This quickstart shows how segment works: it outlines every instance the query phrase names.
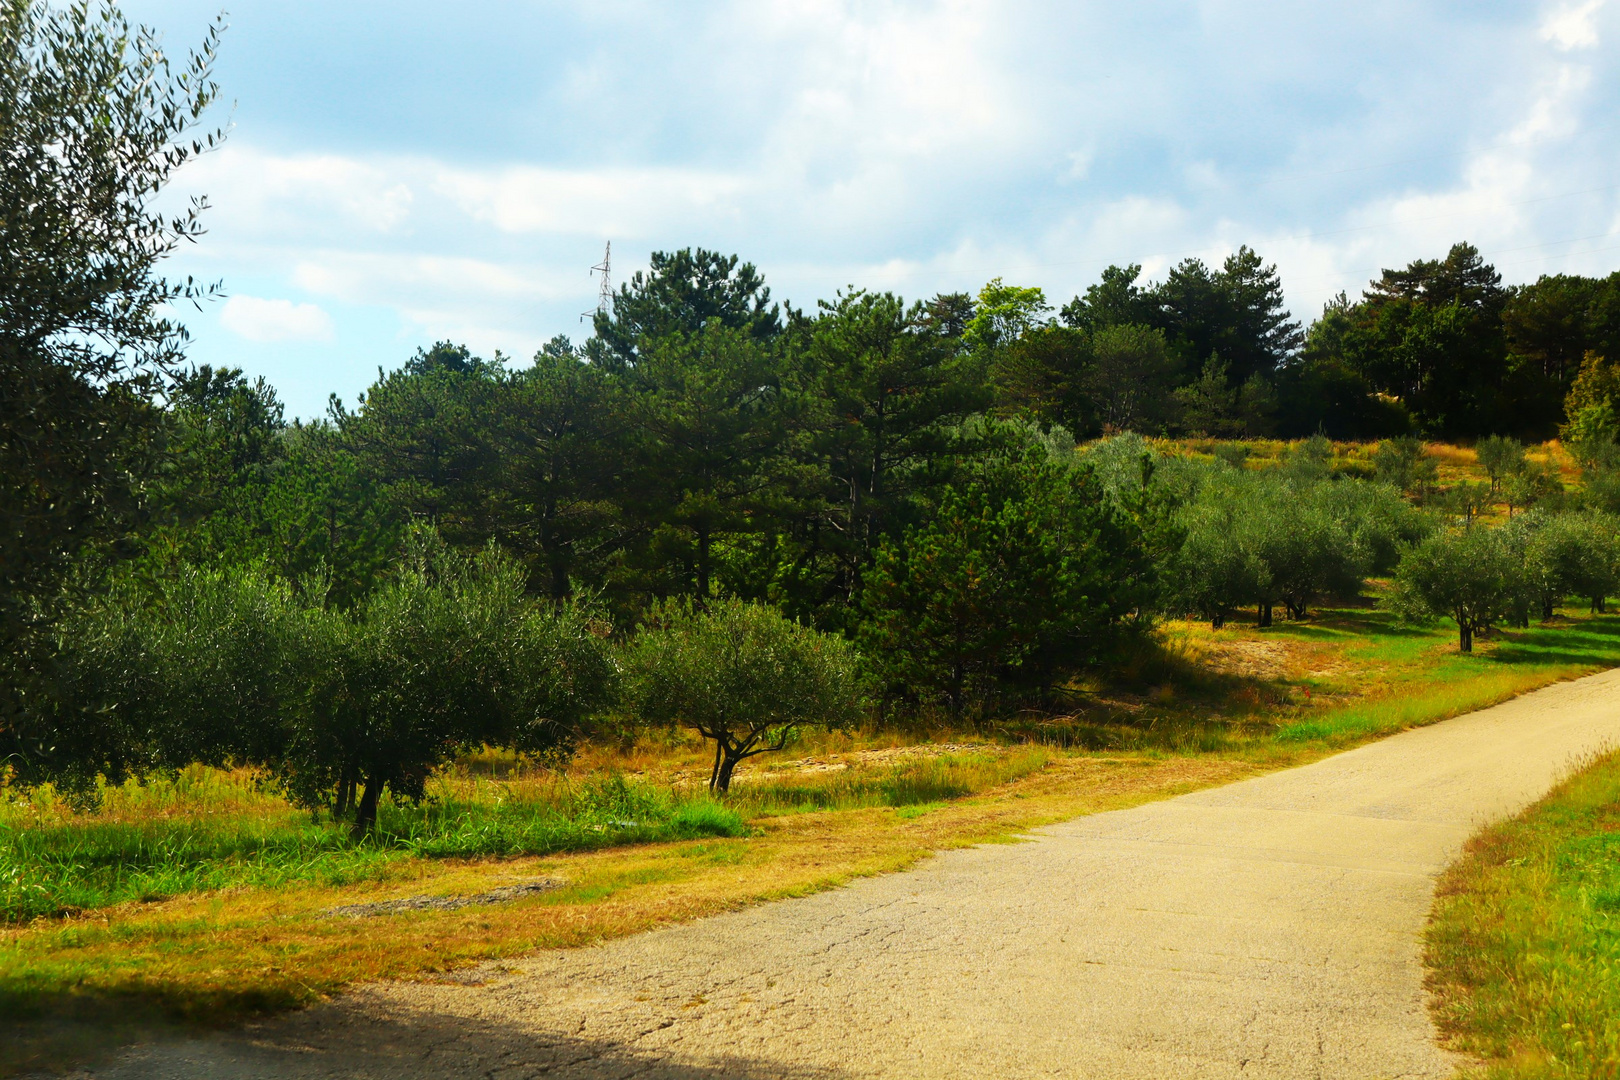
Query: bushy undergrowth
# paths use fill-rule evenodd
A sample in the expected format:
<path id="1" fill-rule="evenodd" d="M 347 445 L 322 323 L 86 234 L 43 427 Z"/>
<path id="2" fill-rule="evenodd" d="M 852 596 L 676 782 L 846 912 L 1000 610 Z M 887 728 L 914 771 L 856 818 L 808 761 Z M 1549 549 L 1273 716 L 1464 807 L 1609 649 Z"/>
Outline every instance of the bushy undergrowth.
<path id="1" fill-rule="evenodd" d="M 213 813 L 213 799 L 193 800 L 177 812 L 159 809 L 176 798 L 173 783 L 117 789 L 106 816 L 54 815 L 55 820 L 28 822 L 37 805 L 14 805 L 0 824 L 0 920 L 13 921 L 234 886 L 276 886 L 307 881 L 335 885 L 385 876 L 390 863 L 406 856 L 465 857 L 537 855 L 631 843 L 746 834 L 747 828 L 737 810 L 710 801 L 611 776 L 579 784 L 558 784 L 523 797 L 438 798 L 417 806 L 383 804 L 374 833 L 357 842 L 348 826 L 291 810 L 277 800 L 245 796 L 233 800 L 236 809 Z M 214 794 L 229 794 L 233 786 L 223 783 Z"/>

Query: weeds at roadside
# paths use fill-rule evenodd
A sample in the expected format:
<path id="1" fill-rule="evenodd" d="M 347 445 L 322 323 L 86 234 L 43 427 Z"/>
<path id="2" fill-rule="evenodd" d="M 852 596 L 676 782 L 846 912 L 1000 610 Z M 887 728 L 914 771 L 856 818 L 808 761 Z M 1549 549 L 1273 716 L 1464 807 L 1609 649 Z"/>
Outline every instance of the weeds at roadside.
<path id="1" fill-rule="evenodd" d="M 1527 811 L 1474 837 L 1462 859 L 1443 876 L 1425 944 L 1436 1019 L 1452 1048 L 1484 1060 L 1479 1077 L 1493 1079 L 1620 1077 L 1620 753 L 1612 753 L 1588 765 Z"/>
<path id="2" fill-rule="evenodd" d="M 759 818 L 808 811 L 845 810 L 872 807 L 907 808 L 920 805 L 936 805 L 1013 781 L 1045 768 L 1056 756 L 1045 747 L 1026 747 L 1007 754 L 984 753 L 927 758 L 884 769 L 850 769 L 832 774 L 831 779 L 814 777 L 743 785 L 736 790 L 730 804 Z"/>

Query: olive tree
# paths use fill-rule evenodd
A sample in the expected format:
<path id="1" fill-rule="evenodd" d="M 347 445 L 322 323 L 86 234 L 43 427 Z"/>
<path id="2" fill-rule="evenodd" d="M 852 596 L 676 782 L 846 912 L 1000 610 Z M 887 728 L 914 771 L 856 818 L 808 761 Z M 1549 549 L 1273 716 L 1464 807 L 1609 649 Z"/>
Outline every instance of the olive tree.
<path id="1" fill-rule="evenodd" d="M 1253 520 L 1253 540 L 1258 558 L 1269 570 L 1268 605 L 1273 597 L 1282 603 L 1291 619 L 1305 619 L 1310 605 L 1323 596 L 1354 595 L 1362 583 L 1362 572 L 1349 536 L 1339 521 L 1313 498 L 1315 487 L 1283 494 Z"/>
<path id="2" fill-rule="evenodd" d="M 47 751 L 13 759 L 12 766 L 23 783 L 49 778 L 61 789 L 82 797 L 93 790 L 98 774 L 114 781 L 198 762 L 219 765 L 231 760 L 266 762 L 278 757 L 283 741 L 282 724 L 305 703 L 294 656 L 305 618 L 290 590 L 255 566 L 205 569 L 182 565 L 173 573 L 147 585 L 124 580 L 70 612 L 55 627 L 58 692 L 52 700 L 54 740 Z"/>
<path id="3" fill-rule="evenodd" d="M 202 201 L 165 212 L 155 202 L 177 168 L 213 145 L 219 134 L 198 127 L 218 91 L 211 78 L 219 27 L 207 33 L 198 52 L 183 56 L 165 52 L 156 31 L 129 25 L 111 0 L 55 5 L 39 0 L 10 0 L 0 5 L 0 464 L 0 747 L 30 770 L 57 760 L 77 735 L 51 727 L 49 632 L 70 567 L 89 550 L 107 550 L 137 524 L 160 457 L 153 397 L 180 357 L 186 334 L 170 313 L 173 307 L 208 293 L 190 282 L 167 282 L 159 272 L 163 258 L 201 233 Z"/>
<path id="4" fill-rule="evenodd" d="M 1529 555 L 1562 596 L 1573 594 L 1587 600 L 1593 613 L 1605 610 L 1606 599 L 1620 589 L 1620 543 L 1617 539 L 1617 520 L 1610 515 L 1599 513 L 1573 513 L 1553 516 L 1536 533 L 1530 545 Z"/>
<path id="5" fill-rule="evenodd" d="M 1500 493 L 1511 518 L 1515 509 L 1525 510 L 1540 505 L 1556 504 L 1564 489 L 1555 465 L 1549 462 L 1537 462 L 1526 459 L 1516 468 L 1503 477 L 1500 484 Z M 1588 494 L 1601 485 L 1593 485 L 1588 477 Z M 1602 507 L 1613 510 L 1613 506 Z"/>
<path id="6" fill-rule="evenodd" d="M 419 799 L 432 772 L 459 752 L 489 743 L 540 753 L 566 753 L 578 721 L 610 699 L 617 672 L 603 630 L 578 604 L 546 605 L 527 597 L 523 569 L 493 548 L 471 557 L 454 553 L 429 531 L 411 535 L 404 557 L 386 581 L 347 612 L 309 602 L 320 590 L 308 584 L 298 593 L 254 566 L 205 570 L 185 567 L 149 588 L 124 587 L 65 625 L 61 651 L 71 689 L 61 725 L 85 744 L 68 748 L 82 787 L 100 773 L 114 777 L 199 762 L 258 764 L 278 776 L 298 803 L 351 817 L 358 833 L 371 829 L 385 789 L 398 798 Z"/>
<path id="7" fill-rule="evenodd" d="M 1493 435 L 1480 440 L 1476 447 L 1477 461 L 1486 470 L 1492 494 L 1501 491 L 1503 482 L 1508 477 L 1522 470 L 1526 464 L 1525 449 L 1519 441 L 1511 437 Z"/>
<path id="8" fill-rule="evenodd" d="M 1348 479 L 1330 482 L 1277 470 L 1237 472 L 1217 467 L 1209 467 L 1177 514 L 1187 539 L 1171 560 L 1172 606 L 1179 613 L 1198 613 L 1219 628 L 1237 606 L 1254 605 L 1260 626 L 1270 626 L 1272 608 L 1280 603 L 1292 618 L 1306 618 L 1311 605 L 1325 597 L 1356 595 L 1367 572 L 1392 567 L 1401 546 L 1424 535 L 1426 520 L 1389 487 Z"/>
<path id="9" fill-rule="evenodd" d="M 1213 629 L 1223 628 L 1235 608 L 1256 602 L 1269 593 L 1272 573 L 1246 538 L 1240 520 L 1231 504 L 1206 502 L 1187 508 L 1181 517 L 1186 539 L 1171 560 L 1172 594 L 1181 613 L 1195 613 L 1209 621 Z"/>
<path id="10" fill-rule="evenodd" d="M 308 611 L 294 648 L 304 699 L 292 716 L 286 740 L 272 764 L 303 803 L 330 804 L 338 817 L 352 812 L 357 833 L 371 829 L 383 790 L 408 800 L 419 799 L 432 772 L 459 753 L 486 744 L 509 746 L 525 753 L 567 753 L 579 722 L 610 700 L 617 674 L 604 629 L 595 626 L 588 610 L 575 602 L 545 605 L 526 595 L 526 574 L 516 562 L 493 547 L 472 556 L 458 555 L 429 531 L 411 536 L 403 562 L 394 574 L 349 613 L 322 608 Z"/>
<path id="11" fill-rule="evenodd" d="M 1400 491 L 1421 498 L 1431 490 L 1438 478 L 1438 461 L 1428 454 L 1421 440 L 1409 435 L 1380 442 L 1374 454 L 1374 464 L 1378 481 L 1390 484 Z"/>
<path id="12" fill-rule="evenodd" d="M 783 749 L 798 728 L 811 725 L 839 728 L 859 718 L 862 701 L 855 650 L 846 640 L 791 621 L 771 607 L 727 599 L 703 609 L 689 602 L 667 602 L 650 610 L 645 626 L 627 648 L 628 706 L 644 721 L 688 725 L 716 746 L 709 782 L 710 791 L 727 792 L 737 764 L 753 756 Z"/>
<path id="13" fill-rule="evenodd" d="M 1346 531 L 1356 561 L 1364 574 L 1379 576 L 1393 572 L 1406 548 L 1428 536 L 1435 528 L 1432 516 L 1414 507 L 1388 484 L 1346 479 L 1332 484 L 1318 486 L 1311 494 L 1312 499 Z"/>
<path id="14" fill-rule="evenodd" d="M 1475 635 L 1487 630 L 1512 613 L 1520 575 L 1510 544 L 1495 529 L 1475 528 L 1438 533 L 1408 550 L 1397 567 L 1390 605 L 1402 617 L 1415 620 L 1436 617 L 1450 617 L 1458 627 L 1460 652 L 1472 652 Z"/>
<path id="15" fill-rule="evenodd" d="M 1510 619 L 1518 627 L 1528 627 L 1533 612 L 1544 620 L 1553 617 L 1558 602 L 1564 597 L 1565 589 L 1554 554 L 1557 545 L 1551 542 L 1548 527 L 1555 519 L 1539 510 L 1519 514 L 1503 524 L 1498 533 L 1508 550 L 1510 558 L 1517 569 L 1515 594 Z"/>

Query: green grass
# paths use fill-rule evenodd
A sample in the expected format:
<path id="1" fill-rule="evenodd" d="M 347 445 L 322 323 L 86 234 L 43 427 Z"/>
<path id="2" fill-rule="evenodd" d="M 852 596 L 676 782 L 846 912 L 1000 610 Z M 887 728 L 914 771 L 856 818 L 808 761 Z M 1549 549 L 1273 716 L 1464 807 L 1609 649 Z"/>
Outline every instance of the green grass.
<path id="1" fill-rule="evenodd" d="M 1412 693 L 1332 710 L 1311 719 L 1292 722 L 1278 728 L 1274 737 L 1281 743 L 1317 743 L 1337 747 L 1456 716 L 1501 702 L 1524 690 L 1524 674 L 1518 671 L 1486 671 L 1465 681 L 1438 681 Z"/>
<path id="2" fill-rule="evenodd" d="M 1547 681 L 1548 674 L 1574 675 L 1620 664 L 1620 620 L 1600 617 L 1497 632 L 1477 654 L 1443 653 L 1420 662 L 1437 647 L 1436 633 L 1451 633 L 1449 622 L 1426 628 L 1387 623 L 1347 650 L 1347 655 L 1365 665 L 1397 670 L 1403 666 L 1414 669 L 1408 678 L 1397 678 L 1389 693 L 1280 725 L 1274 735 L 1282 743 L 1314 743 L 1337 747 L 1487 707 Z"/>
<path id="3" fill-rule="evenodd" d="M 1451 1046 L 1485 1062 L 1477 1075 L 1495 1080 L 1620 1077 L 1620 754 L 1611 754 L 1591 764 L 1521 816 L 1485 831 L 1471 841 L 1464 858 L 1443 877 L 1427 938 L 1427 956 L 1438 1021 Z"/>
<path id="4" fill-rule="evenodd" d="M 1218 632 L 1203 624 L 1178 624 L 1116 665 L 1130 676 L 1090 684 L 1071 715 L 1053 718 L 1018 718 L 999 726 L 1005 735 L 1067 749 L 1108 752 L 1234 755 L 1273 761 L 1278 755 L 1337 749 L 1491 705 L 1548 683 L 1620 665 L 1620 617 L 1580 615 L 1522 629 L 1499 630 L 1480 638 L 1474 654 L 1458 654 L 1454 626 L 1446 621 L 1411 626 L 1364 602 L 1361 606 L 1315 609 L 1307 621 L 1282 621 L 1261 630 L 1236 619 Z M 1284 672 L 1262 678 L 1210 671 L 1203 660 L 1219 650 L 1242 646 L 1292 649 Z"/>
<path id="5" fill-rule="evenodd" d="M 388 878 L 394 865 L 407 858 L 470 858 L 552 854 L 640 843 L 748 835 L 745 819 L 788 813 L 941 803 L 1016 779 L 1043 768 L 1053 756 L 1040 747 L 999 754 L 955 755 L 907 762 L 889 768 L 844 770 L 801 781 L 740 786 L 724 804 L 697 792 L 683 792 L 610 774 L 579 783 L 515 784 L 486 781 L 450 788 L 416 807 L 383 801 L 375 833 L 358 842 L 341 823 L 294 809 L 255 788 L 250 778 L 194 768 L 173 779 L 103 790 L 110 820 L 61 813 L 48 799 L 14 804 L 0 816 L 0 922 L 12 922 L 241 886 L 269 888 L 305 883 L 335 886 Z"/>
<path id="6" fill-rule="evenodd" d="M 357 842 L 345 826 L 245 792 L 223 801 L 236 811 L 160 816 L 153 807 L 184 804 L 183 778 L 120 789 L 114 813 L 133 820 L 72 819 L 29 823 L 35 804 L 14 805 L 0 824 L 0 921 L 10 922 L 236 886 L 274 887 L 307 882 L 335 885 L 386 877 L 391 864 L 408 857 L 459 858 L 549 854 L 625 844 L 747 834 L 747 827 L 738 811 L 702 796 L 686 795 L 612 776 L 543 791 L 545 797 L 437 798 L 416 807 L 383 802 L 374 834 Z M 211 784 L 226 794 L 233 785 L 215 773 Z"/>

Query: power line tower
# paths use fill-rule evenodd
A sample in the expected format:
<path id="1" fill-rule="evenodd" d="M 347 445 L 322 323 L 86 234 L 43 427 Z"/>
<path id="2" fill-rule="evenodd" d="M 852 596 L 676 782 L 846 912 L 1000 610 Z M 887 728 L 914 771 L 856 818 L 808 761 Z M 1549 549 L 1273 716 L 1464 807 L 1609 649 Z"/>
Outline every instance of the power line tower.
<path id="1" fill-rule="evenodd" d="M 602 262 L 590 268 L 589 273 L 601 273 L 598 305 L 594 312 L 586 312 L 581 315 L 581 322 L 586 317 L 593 317 L 597 314 L 606 314 L 611 306 L 613 297 L 611 282 L 611 240 L 606 245 Z"/>

